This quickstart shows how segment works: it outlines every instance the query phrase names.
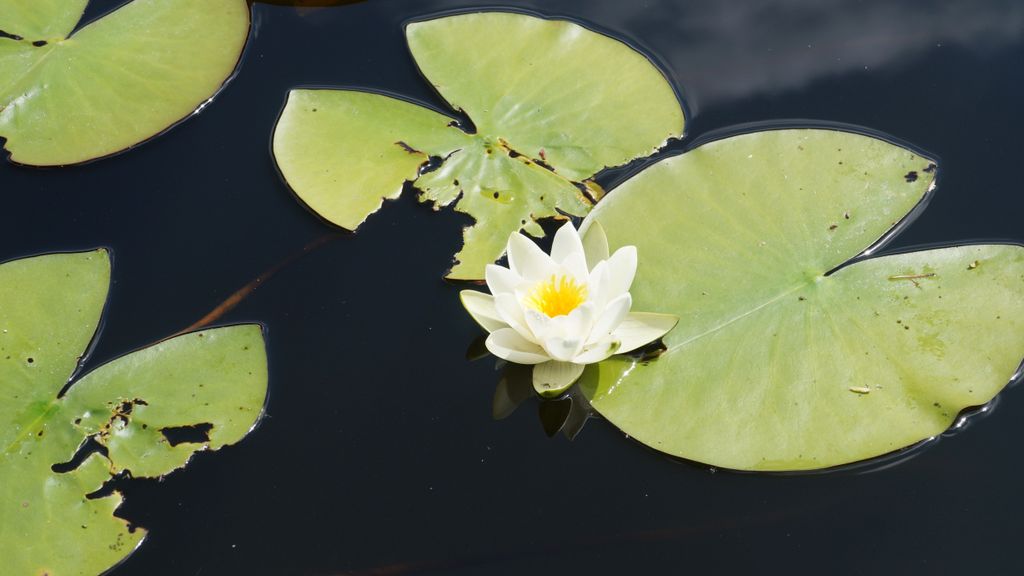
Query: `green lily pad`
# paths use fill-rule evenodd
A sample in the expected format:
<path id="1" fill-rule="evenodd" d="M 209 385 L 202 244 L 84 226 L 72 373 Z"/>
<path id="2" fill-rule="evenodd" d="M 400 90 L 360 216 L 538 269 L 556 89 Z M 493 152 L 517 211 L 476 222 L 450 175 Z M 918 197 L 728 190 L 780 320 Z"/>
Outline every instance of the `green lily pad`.
<path id="1" fill-rule="evenodd" d="M 668 351 L 649 363 L 619 357 L 587 370 L 580 384 L 596 410 L 629 435 L 662 452 L 712 465 L 742 470 L 804 470 L 830 467 L 885 454 L 939 434 L 953 423 L 962 409 L 987 403 L 1015 376 L 1024 355 L 1024 247 L 1005 245 L 968 245 L 851 261 L 890 231 L 924 198 L 933 185 L 935 165 L 928 159 L 878 139 L 837 131 L 804 129 L 759 132 L 715 141 L 650 167 L 611 192 L 582 225 L 600 221 L 612 246 L 637 245 L 640 261 L 632 293 L 635 308 L 678 314 L 681 323 L 663 339 Z"/>
<path id="2" fill-rule="evenodd" d="M 464 245 L 448 278 L 481 280 L 485 266 L 501 257 L 509 233 L 522 229 L 534 236 L 544 235 L 537 219 L 585 214 L 604 192 L 589 179 L 599 171 L 650 154 L 683 132 L 684 115 L 672 86 L 650 60 L 626 44 L 572 22 L 504 12 L 483 12 L 444 17 L 409 24 L 406 31 L 409 47 L 422 73 L 454 109 L 464 112 L 474 123 L 475 133 L 463 132 L 450 116 L 393 97 L 352 90 L 292 90 L 275 130 L 273 151 L 281 173 L 299 198 L 327 220 L 348 229 L 355 229 L 387 199 L 397 198 L 408 181 L 422 191 L 420 199 L 439 207 L 452 205 L 477 221 L 465 231 Z M 431 158 L 440 164 L 437 168 L 421 171 Z"/>
<path id="3" fill-rule="evenodd" d="M 265 348 L 260 326 L 244 325 L 206 330 L 175 337 L 122 357 L 77 378 L 62 396 L 95 334 L 107 294 L 111 269 L 106 251 L 40 256 L 0 264 L 0 433 L 0 550 L 5 574 L 94 575 L 121 561 L 141 543 L 146 531 L 132 528 L 113 514 L 121 502 L 119 494 L 90 498 L 112 475 L 128 472 L 135 477 L 159 477 L 185 465 L 197 450 L 215 450 L 243 439 L 262 414 L 267 384 Z M 72 460 L 90 437 L 107 451 L 88 454 L 76 468 Z M 193 433 L 206 432 L 206 440 L 172 435 L 186 427 L 198 427 Z"/>
<path id="4" fill-rule="evenodd" d="M 66 37 L 74 28 L 82 16 L 89 0 L 3 0 L 0 4 L 0 29 L 8 35 L 39 40 L 57 39 Z"/>
<path id="5" fill-rule="evenodd" d="M 14 162 L 41 166 L 74 164 L 110 155 L 147 140 L 194 113 L 218 91 L 236 67 L 248 36 L 249 9 L 245 0 L 135 0 L 71 34 L 87 3 L 83 0 L 0 0 L 0 30 L 19 38 L 0 37 L 0 135 L 8 140 L 5 146 Z"/>

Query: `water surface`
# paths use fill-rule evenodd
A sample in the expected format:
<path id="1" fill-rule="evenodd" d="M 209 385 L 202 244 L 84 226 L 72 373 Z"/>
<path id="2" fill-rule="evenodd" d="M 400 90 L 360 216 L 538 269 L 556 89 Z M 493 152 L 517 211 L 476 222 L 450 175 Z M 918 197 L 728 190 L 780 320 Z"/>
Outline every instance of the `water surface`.
<path id="1" fill-rule="evenodd" d="M 502 422 L 492 422 L 489 409 L 497 375 L 490 360 L 467 364 L 463 352 L 479 331 L 457 303 L 456 288 L 440 280 L 467 218 L 447 212 L 436 214 L 408 197 L 388 205 L 355 235 L 344 235 L 284 269 L 224 318 L 225 322 L 262 321 L 270 331 L 271 393 L 267 416 L 257 431 L 238 446 L 196 457 L 190 467 L 161 481 L 128 482 L 122 515 L 152 530 L 148 541 L 113 575 L 626 574 L 781 572 L 796 574 L 1024 574 L 1018 539 L 1024 504 L 1020 443 L 1024 436 L 1024 399 L 1019 388 L 1007 390 L 991 413 L 900 463 L 821 475 L 768 476 L 719 472 L 677 462 L 641 447 L 604 422 L 591 421 L 574 443 L 545 437 L 531 402 Z M 983 239 L 1024 240 L 1019 170 L 1024 126 L 1024 4 L 1008 0 L 965 2 L 790 0 L 716 2 L 712 0 L 555 0 L 506 4 L 576 18 L 650 51 L 680 87 L 692 115 L 688 140 L 743 123 L 797 119 L 826 120 L 867 126 L 912 143 L 941 159 L 940 187 L 927 211 L 886 250 L 927 243 Z M 59 171 L 0 165 L 0 183 L 7 203 L 0 214 L 0 261 L 39 252 L 106 246 L 114 249 L 114 283 L 103 333 L 90 366 L 184 329 L 244 284 L 332 229 L 297 203 L 276 174 L 269 152 L 270 131 L 289 88 L 298 85 L 342 85 L 386 90 L 442 105 L 417 73 L 402 39 L 401 24 L 411 17 L 490 2 L 431 0 L 375 0 L 346 6 L 306 10 L 256 4 L 254 33 L 237 77 L 203 113 L 154 141 L 119 157 Z M 89 14 L 99 14 L 120 2 L 94 0 Z"/>

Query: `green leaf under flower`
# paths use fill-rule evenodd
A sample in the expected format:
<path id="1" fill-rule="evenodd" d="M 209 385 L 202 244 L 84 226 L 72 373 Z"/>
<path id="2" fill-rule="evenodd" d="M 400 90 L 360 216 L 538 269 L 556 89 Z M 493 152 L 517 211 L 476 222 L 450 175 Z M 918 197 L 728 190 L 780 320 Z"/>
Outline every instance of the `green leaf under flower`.
<path id="1" fill-rule="evenodd" d="M 652 362 L 616 357 L 587 370 L 580 383 L 596 410 L 629 435 L 659 451 L 717 466 L 748 470 L 804 470 L 831 467 L 888 453 L 942 433 L 964 408 L 986 404 L 1015 376 L 1024 354 L 1024 247 L 1007 245 L 970 245 L 853 260 L 899 224 L 924 198 L 934 184 L 935 163 L 908 150 L 874 138 L 839 131 L 798 129 L 759 132 L 718 140 L 653 165 L 611 192 L 582 225 L 601 222 L 612 247 L 635 245 L 642 256 L 632 292 L 635 307 L 677 314 L 681 323 L 663 339 L 668 350 Z"/>

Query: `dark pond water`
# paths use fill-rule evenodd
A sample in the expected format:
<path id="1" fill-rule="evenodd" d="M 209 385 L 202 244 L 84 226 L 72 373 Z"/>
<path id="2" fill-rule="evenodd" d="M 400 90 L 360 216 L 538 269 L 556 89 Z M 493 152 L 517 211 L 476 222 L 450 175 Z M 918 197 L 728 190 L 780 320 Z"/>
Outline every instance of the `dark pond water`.
<path id="1" fill-rule="evenodd" d="M 1024 397 L 1019 387 L 1003 393 L 995 410 L 895 465 L 803 476 L 767 476 L 718 472 L 664 458 L 629 440 L 605 422 L 592 420 L 574 442 L 544 436 L 533 400 L 504 421 L 493 422 L 489 412 L 497 375 L 490 361 L 467 363 L 463 353 L 479 331 L 462 311 L 454 287 L 440 280 L 466 219 L 449 213 L 434 214 L 407 196 L 372 218 L 358 234 L 340 237 L 280 271 L 222 321 L 262 321 L 270 332 L 271 392 L 267 416 L 258 430 L 238 446 L 197 457 L 188 469 L 158 481 L 128 482 L 122 515 L 152 530 L 148 541 L 114 575 L 627 574 L 783 572 L 793 574 L 1022 574 Z M 640 45 L 659 58 L 688 101 L 690 139 L 741 123 L 789 119 L 818 119 L 864 125 L 913 143 L 941 159 L 941 186 L 927 211 L 888 248 L 980 238 L 1024 241 L 1020 169 L 1024 128 L 1024 5 L 1016 0 L 960 2 L 815 0 L 732 1 L 698 0 L 550 0 L 507 5 L 577 18 Z M 276 174 L 268 149 L 272 125 L 289 87 L 302 84 L 373 87 L 440 104 L 416 72 L 403 43 L 400 24 L 409 17 L 484 4 L 463 0 L 382 0 L 303 12 L 286 6 L 255 5 L 255 31 L 237 77 L 206 111 L 151 143 L 113 159 L 64 170 L 35 170 L 1 164 L 0 261 L 46 251 L 111 246 L 115 255 L 114 285 L 104 330 L 91 366 L 163 337 L 192 323 L 252 279 L 331 230 L 297 203 Z M 90 13 L 100 13 L 119 2 L 94 0 Z M 479 50 L 502 49 L 499 37 Z"/>

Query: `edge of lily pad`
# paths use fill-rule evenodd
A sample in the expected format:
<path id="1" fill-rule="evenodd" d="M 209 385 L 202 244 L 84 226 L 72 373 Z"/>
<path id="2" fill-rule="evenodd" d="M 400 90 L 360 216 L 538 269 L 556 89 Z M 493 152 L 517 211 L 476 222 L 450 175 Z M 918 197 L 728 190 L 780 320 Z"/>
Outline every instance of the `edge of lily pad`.
<path id="1" fill-rule="evenodd" d="M 371 217 L 380 212 L 386 205 L 399 201 L 407 192 L 406 186 L 412 185 L 415 180 L 403 180 L 403 189 L 399 197 L 391 198 L 381 194 L 381 206 L 369 214 L 355 228 L 349 229 L 331 221 L 315 210 L 299 195 L 283 173 L 278 160 L 274 152 L 274 143 L 281 119 L 288 105 L 292 92 L 297 90 L 320 91 L 348 91 L 366 93 L 391 98 L 422 107 L 439 114 L 450 118 L 454 122 L 458 123 L 457 129 L 464 130 L 460 118 L 454 116 L 451 110 L 437 107 L 431 103 L 422 102 L 407 96 L 381 89 L 341 85 L 302 84 L 289 87 L 275 119 L 268 143 L 268 152 L 272 160 L 274 170 L 280 181 L 284 183 L 290 195 L 309 213 L 322 223 L 333 229 L 355 235 Z M 420 169 L 430 161 L 420 164 Z"/>
<path id="2" fill-rule="evenodd" d="M 148 137 L 134 144 L 111 153 L 81 161 L 65 164 L 39 165 L 21 163 L 11 158 L 12 153 L 7 147 L 7 138 L 0 136 L 0 148 L 6 161 L 12 165 L 32 169 L 45 170 L 87 165 L 99 161 L 115 157 L 131 151 L 167 134 L 183 123 L 203 112 L 227 87 L 237 76 L 240 72 L 241 64 L 245 58 L 253 39 L 254 32 L 253 21 L 253 0 L 247 0 L 248 33 L 240 51 L 234 67 L 231 72 L 208 98 L 202 102 L 190 113 Z M 83 28 L 127 6 L 131 1 L 127 1 L 87 21 L 83 19 L 78 22 L 66 39 L 71 39 Z"/>
<path id="3" fill-rule="evenodd" d="M 57 399 L 63 397 L 72 383 L 76 381 L 84 374 L 83 367 L 94 351 L 98 343 L 102 332 L 105 326 L 105 320 L 110 303 L 110 288 L 112 284 L 112 274 L 114 266 L 114 253 L 112 247 L 102 245 L 93 248 L 81 249 L 58 250 L 29 254 L 0 260 L 0 266 L 9 263 L 41 257 L 65 255 L 83 255 L 93 253 L 101 253 L 106 260 L 110 278 L 96 327 L 91 336 L 89 342 L 79 357 L 74 369 L 56 396 Z"/>
<path id="4" fill-rule="evenodd" d="M 64 397 L 74 385 L 93 372 L 105 366 L 128 356 L 176 338 L 217 329 L 247 326 L 255 326 L 259 328 L 263 338 L 265 353 L 269 347 L 267 340 L 269 331 L 265 323 L 256 321 L 215 324 L 191 330 L 176 332 L 118 354 L 94 366 L 87 366 L 105 327 L 105 320 L 111 301 L 109 288 L 113 285 L 114 253 L 110 247 L 101 246 L 92 249 L 76 250 L 59 250 L 32 254 L 0 260 L 0 265 L 18 261 L 48 256 L 95 253 L 103 254 L 107 260 L 111 275 L 104 301 L 96 327 L 87 346 L 78 359 L 76 367 L 56 397 L 58 399 Z M 245 432 L 246 437 L 262 425 L 270 395 L 269 385 L 260 410 L 251 427 Z M 186 467 L 196 453 L 204 451 L 215 451 L 204 447 L 196 450 L 183 465 L 157 478 L 161 478 Z M 266 353 L 268 372 L 271 364 L 270 355 Z"/>
<path id="5" fill-rule="evenodd" d="M 258 326 L 263 337 L 265 353 L 268 347 L 267 340 L 268 329 L 263 322 L 242 322 L 212 325 L 184 332 L 175 333 L 124 352 L 87 369 L 81 369 L 97 341 L 109 301 L 109 294 L 105 303 L 101 321 L 86 352 L 79 360 L 78 368 L 61 391 L 60 397 L 64 396 L 74 385 L 93 372 L 132 354 L 142 351 L 172 339 L 210 330 L 244 326 Z M 98 498 L 114 498 L 118 501 L 111 518 L 122 523 L 131 530 L 140 531 L 142 535 L 134 548 L 125 555 L 115 564 L 109 567 L 101 576 L 109 574 L 131 558 L 145 543 L 151 532 L 146 526 L 134 523 L 128 519 L 117 515 L 127 500 L 124 493 L 117 488 L 112 488 L 111 493 Z M 156 477 L 131 475 L 132 480 L 142 479 L 161 480 L 188 467 L 199 453 L 212 453 L 237 444 L 237 442 L 216 448 L 202 445 L 192 451 L 182 465 Z M 265 416 L 270 394 L 269 384 L 262 405 L 252 425 L 239 441 L 243 440 L 261 425 Z M 100 490 L 105 489 L 110 481 L 117 478 L 112 474 L 101 486 Z M 269 374 L 270 355 L 266 353 Z"/>
<path id="6" fill-rule="evenodd" d="M 184 331 L 173 333 L 116 355 L 95 366 L 91 366 L 83 371 L 82 366 L 90 353 L 100 331 L 99 327 L 88 349 L 88 353 L 84 354 L 79 361 L 79 367 L 65 386 L 60 396 L 64 396 L 69 391 L 80 381 L 92 373 L 106 366 L 133 354 L 140 352 L 174 339 L 198 333 L 221 329 L 241 327 L 258 327 L 261 333 L 267 360 L 267 369 L 269 374 L 270 362 L 269 347 L 267 341 L 268 329 L 265 323 L 256 321 L 248 322 L 234 322 L 221 324 L 214 324 Z M 133 478 L 161 479 L 188 466 L 198 452 L 216 452 L 220 448 L 212 449 L 206 446 L 202 446 L 195 450 L 182 465 L 156 477 L 140 476 L 133 476 Z M 252 425 L 246 430 L 243 439 L 257 429 L 263 422 L 270 395 L 269 384 L 260 409 Z M 105 315 L 110 296 L 104 306 L 103 314 Z M 234 445 L 225 443 L 224 447 Z"/>
<path id="7" fill-rule="evenodd" d="M 825 273 L 829 276 L 848 266 L 871 259 L 929 250 L 985 245 L 996 245 L 1024 247 L 1024 241 L 1002 238 L 976 238 L 962 241 L 936 242 L 910 245 L 889 251 L 882 251 L 922 214 L 936 193 L 943 170 L 940 158 L 918 146 L 879 130 L 858 125 L 838 122 L 806 119 L 785 119 L 745 123 L 709 131 L 685 143 L 681 148 L 670 153 L 651 157 L 631 170 L 623 171 L 609 187 L 608 194 L 612 194 L 618 186 L 658 162 L 687 153 L 706 144 L 736 136 L 774 130 L 831 130 L 875 138 L 907 150 L 932 163 L 935 167 L 933 180 L 923 196 L 908 213 L 874 242 L 858 254 Z M 990 413 L 1006 389 L 1024 381 L 1024 356 L 1014 373 L 1000 391 L 986 403 L 962 408 L 948 428 L 939 434 L 898 449 L 863 460 L 819 469 L 780 471 L 752 471 L 715 466 L 662 452 L 628 435 L 626 439 L 662 457 L 706 469 L 741 474 L 751 474 L 775 476 L 811 476 L 853 471 L 867 473 L 884 469 L 915 457 L 926 447 L 938 442 L 941 438 L 954 435 L 982 417 Z M 624 432 L 599 412 L 594 413 L 619 432 Z M 580 234 L 584 234 L 586 229 L 581 222 Z"/>
<path id="8" fill-rule="evenodd" d="M 795 476 L 821 476 L 839 473 L 867 474 L 884 470 L 917 457 L 930 447 L 937 444 L 944 439 L 953 437 L 977 422 L 990 415 L 998 405 L 1008 388 L 1024 383 L 1024 355 L 1021 363 L 1002 389 L 990 400 L 982 404 L 965 407 L 958 412 L 951 425 L 937 435 L 922 439 L 912 444 L 862 460 L 821 468 L 801 470 L 750 470 L 731 468 L 709 464 L 660 451 L 627 434 L 598 411 L 594 410 L 594 416 L 624 435 L 625 440 L 653 454 L 679 464 L 684 464 L 708 471 L 744 475 L 788 477 Z M 856 257 L 856 262 L 923 251 L 985 245 L 1012 246 L 1024 249 L 1024 241 L 1002 238 L 980 238 L 966 241 L 936 242 L 910 245 L 889 252 Z M 852 264 L 852 259 L 839 268 Z M 832 274 L 840 268 L 828 272 Z"/>
<path id="9" fill-rule="evenodd" d="M 425 83 L 436 100 L 425 106 L 455 119 L 459 129 L 471 134 L 477 134 L 475 123 L 466 111 L 451 104 L 437 89 L 420 67 L 408 41 L 408 27 L 413 24 L 449 17 L 472 14 L 491 13 L 508 13 L 527 16 L 549 21 L 568 21 L 589 31 L 622 43 L 644 57 L 660 74 L 673 93 L 682 113 L 683 126 L 679 136 L 667 138 L 645 155 L 616 166 L 605 166 L 585 180 L 596 182 L 608 171 L 640 163 L 643 167 L 649 166 L 648 160 L 658 161 L 674 142 L 685 142 L 688 136 L 687 129 L 692 117 L 692 110 L 687 99 L 683 95 L 678 84 L 669 73 L 671 66 L 654 51 L 632 36 L 619 35 L 608 29 L 591 22 L 565 14 L 552 14 L 515 6 L 485 6 L 446 9 L 408 18 L 400 24 L 407 54 L 421 81 Z M 461 284 L 480 284 L 482 279 L 453 279 L 448 277 L 453 269 L 461 263 L 454 254 L 443 274 L 444 281 Z M 472 215 L 463 214 L 474 220 L 471 224 L 462 227 L 460 251 L 465 245 L 465 234 L 477 221 Z M 554 216 L 549 218 L 556 220 L 571 220 L 578 217 L 560 212 L 561 218 Z M 535 237 L 526 233 L 531 238 L 540 239 L 548 236 Z M 607 187 L 603 187 L 606 195 L 611 190 Z M 437 107 L 436 102 L 443 104 L 443 109 Z M 600 202 L 600 198 L 591 205 L 595 206 Z M 421 105 L 426 104 L 402 98 Z M 538 224 L 543 225 L 538 219 Z"/>
<path id="10" fill-rule="evenodd" d="M 826 277 L 847 266 L 876 255 L 922 215 L 933 198 L 944 173 L 939 156 L 909 142 L 879 130 L 855 124 L 813 119 L 781 119 L 743 123 L 708 131 L 690 140 L 681 140 L 682 146 L 649 157 L 626 170 L 622 170 L 607 187 L 606 197 L 614 193 L 618 187 L 635 176 L 658 163 L 690 152 L 707 144 L 738 136 L 762 132 L 785 130 L 829 130 L 874 138 L 909 151 L 935 166 L 930 186 L 912 209 L 869 246 L 853 257 L 825 273 Z M 579 228 L 579 234 L 584 235 L 589 224 L 585 216 Z M 951 247 L 951 243 L 943 243 L 940 247 Z"/>
<path id="11" fill-rule="evenodd" d="M 643 156 L 635 158 L 624 164 L 613 166 L 605 166 L 586 180 L 595 180 L 608 170 L 626 166 L 635 161 L 650 158 L 662 152 L 674 142 L 684 142 L 688 136 L 687 129 L 692 117 L 692 110 L 680 87 L 669 73 L 673 68 L 654 51 L 632 36 L 620 35 L 607 28 L 585 20 L 565 14 L 544 13 L 534 10 L 513 6 L 483 6 L 454 8 L 436 11 L 428 14 L 409 18 L 401 22 L 401 30 L 407 54 L 421 81 L 425 82 L 430 91 L 438 101 L 444 104 L 446 115 L 456 114 L 461 128 L 471 134 L 476 134 L 475 125 L 471 117 L 463 110 L 452 105 L 436 88 L 420 67 L 412 51 L 408 41 L 407 30 L 410 25 L 448 17 L 472 14 L 491 13 L 508 13 L 532 17 L 548 21 L 568 21 L 589 31 L 622 43 L 644 57 L 662 76 L 668 86 L 670 86 L 682 113 L 683 119 L 682 131 L 678 137 L 670 137 Z M 453 260 L 453 267 L 459 262 Z M 467 127 L 472 127 L 474 131 L 469 131 Z M 535 161 L 540 159 L 530 158 Z"/>
<path id="12" fill-rule="evenodd" d="M 175 333 L 116 355 L 95 366 L 85 367 L 99 341 L 105 325 L 105 320 L 111 300 L 109 288 L 113 283 L 114 251 L 106 245 L 95 248 L 82 250 L 60 250 L 37 253 L 0 260 L 0 265 L 40 257 L 70 254 L 78 254 L 101 253 L 106 258 L 111 275 L 104 301 L 97 324 L 88 344 L 77 361 L 76 367 L 58 393 L 56 399 L 63 398 L 74 385 L 91 373 L 122 358 L 180 336 L 222 328 L 241 326 L 258 326 L 262 335 L 267 361 L 268 374 L 271 362 L 267 342 L 268 329 L 263 322 L 241 322 L 211 325 L 192 330 Z M 102 573 L 109 574 L 129 559 L 143 545 L 150 532 L 142 525 L 134 525 L 128 520 L 115 514 L 124 505 L 125 497 L 121 491 L 113 489 L 111 494 L 102 497 L 119 499 L 113 518 L 128 527 L 142 531 L 142 535 L 135 547 L 116 563 Z M 161 479 L 187 467 L 199 452 L 215 452 L 219 450 L 203 446 L 193 451 L 182 465 L 152 479 Z M 270 395 L 269 384 L 260 411 L 252 425 L 246 432 L 243 439 L 257 429 L 263 423 Z M 132 478 L 150 478 L 140 476 Z M 234 444 L 226 444 L 222 448 Z"/>

